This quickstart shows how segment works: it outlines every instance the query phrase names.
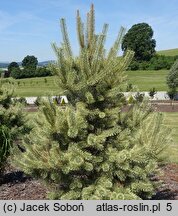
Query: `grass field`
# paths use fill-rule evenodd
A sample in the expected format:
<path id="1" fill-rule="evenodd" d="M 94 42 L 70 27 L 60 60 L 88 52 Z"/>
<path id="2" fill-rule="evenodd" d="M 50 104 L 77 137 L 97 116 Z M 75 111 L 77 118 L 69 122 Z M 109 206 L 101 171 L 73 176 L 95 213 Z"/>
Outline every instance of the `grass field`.
<path id="1" fill-rule="evenodd" d="M 134 84 L 132 85 L 137 85 L 140 91 L 148 91 L 152 88 L 155 87 L 157 91 L 167 91 L 166 78 L 168 71 L 164 70 L 154 71 L 147 70 L 149 71 L 127 71 L 128 77 L 128 82 Z M 57 87 L 54 83 L 54 77 L 43 77 L 41 78 L 37 78 L 21 79 L 16 81 L 17 85 L 15 93 L 18 96 L 40 96 L 48 94 L 57 94 Z M 173 56 L 178 55 L 178 48 L 174 49 L 173 49 L 157 51 L 157 53 L 162 55 Z"/>
<path id="2" fill-rule="evenodd" d="M 50 94 L 50 93 L 54 95 L 57 94 L 57 86 L 54 81 L 55 81 L 55 77 L 43 77 L 41 78 L 36 78 L 20 79 L 16 80 L 16 84 L 15 95 L 20 96 L 20 97 L 23 96 L 45 96 L 46 94 Z"/>
<path id="3" fill-rule="evenodd" d="M 22 79 L 16 80 L 16 84 L 15 95 L 18 96 L 42 96 L 50 93 L 54 95 L 58 94 L 58 88 L 56 84 L 55 83 L 55 77 L 43 77 L 41 78 L 34 78 Z M 138 86 L 139 90 L 142 91 L 148 91 L 153 87 L 155 87 L 157 91 L 167 91 L 166 78 L 168 71 L 166 70 L 153 71 L 147 70 L 149 71 L 128 71 L 126 72 L 128 76 L 128 82 L 133 84 L 134 85 Z"/>
<path id="4" fill-rule="evenodd" d="M 128 78 L 128 82 L 138 86 L 139 90 L 142 91 L 148 91 L 153 87 L 155 87 L 157 91 L 166 91 L 168 90 L 166 82 L 166 77 L 169 71 L 165 70 L 159 70 L 157 71 L 153 70 L 149 70 L 147 71 L 129 71 L 127 72 Z"/>
<path id="5" fill-rule="evenodd" d="M 178 55 L 178 48 L 174 49 L 165 50 L 157 51 L 157 53 L 161 55 L 172 56 Z"/>
<path id="6" fill-rule="evenodd" d="M 149 71 L 128 71 L 126 72 L 128 76 L 128 82 L 133 84 L 137 86 L 140 91 L 148 91 L 152 88 L 155 87 L 157 91 L 167 91 L 168 89 L 166 83 L 166 77 L 168 73 L 168 71 L 167 70 L 163 70 L 155 71 L 147 70 Z M 58 94 L 57 89 L 58 89 L 54 82 L 55 78 L 56 77 L 43 77 L 41 78 L 37 78 L 21 79 L 16 81 L 17 85 L 15 93 L 18 96 L 42 96 L 48 94 Z M 173 56 L 178 55 L 178 48 L 175 49 L 163 50 L 157 52 L 157 53 L 162 55 Z"/>

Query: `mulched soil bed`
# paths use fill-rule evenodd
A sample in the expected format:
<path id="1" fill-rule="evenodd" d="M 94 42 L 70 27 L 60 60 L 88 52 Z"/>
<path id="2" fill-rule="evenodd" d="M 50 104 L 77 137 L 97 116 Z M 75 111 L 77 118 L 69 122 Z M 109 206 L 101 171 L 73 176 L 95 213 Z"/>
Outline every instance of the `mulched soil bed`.
<path id="1" fill-rule="evenodd" d="M 150 101 L 150 103 L 151 103 L 153 107 L 156 112 L 178 112 L 178 101 L 173 101 L 173 102 L 172 104 L 170 100 L 161 100 L 157 101 Z M 25 107 L 25 111 L 28 112 L 36 112 L 38 111 L 38 107 L 35 105 L 29 105 Z M 126 106 L 121 110 L 125 111 L 128 111 L 128 106 Z"/>
<path id="2" fill-rule="evenodd" d="M 178 112 L 178 102 L 176 101 L 175 101 L 171 103 L 171 101 L 154 101 L 154 102 L 152 101 L 151 103 L 153 107 L 156 112 Z"/>
<path id="3" fill-rule="evenodd" d="M 152 197 L 153 200 L 178 200 L 178 164 L 172 163 L 170 164 L 168 164 L 162 167 L 162 175 L 155 177 L 155 179 L 156 181 L 161 180 L 162 182 L 161 186 L 158 189 L 157 187 L 157 192 L 155 196 Z"/>
<path id="4" fill-rule="evenodd" d="M 36 180 L 31 177 L 26 175 L 21 171 L 14 168 L 8 165 L 5 170 L 3 175 L 1 179 L 0 188 L 0 199 L 3 200 L 42 200 L 47 199 L 47 189 L 41 184 L 39 180 Z"/>
<path id="5" fill-rule="evenodd" d="M 7 166 L 3 176 L 2 177 L 2 181 L 0 185 L 0 199 L 3 200 L 43 200 L 47 199 L 47 189 L 39 182 L 41 181 L 36 180 L 29 176 L 27 176 L 22 172 L 10 166 Z M 162 167 L 163 174 L 160 176 L 155 176 L 153 180 L 155 181 L 162 180 L 162 184 L 161 185 L 157 190 L 157 191 L 156 195 L 152 197 L 152 199 L 157 200 L 178 200 L 178 164 L 168 164 Z"/>

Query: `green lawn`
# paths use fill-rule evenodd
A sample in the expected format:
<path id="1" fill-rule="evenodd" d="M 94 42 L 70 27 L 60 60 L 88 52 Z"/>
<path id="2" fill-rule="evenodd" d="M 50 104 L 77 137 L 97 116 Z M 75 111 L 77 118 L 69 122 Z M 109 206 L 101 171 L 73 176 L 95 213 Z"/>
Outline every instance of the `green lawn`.
<path id="1" fill-rule="evenodd" d="M 178 55 L 178 48 L 174 49 L 165 50 L 157 51 L 157 53 L 161 55 L 172 56 Z"/>
<path id="2" fill-rule="evenodd" d="M 41 78 L 34 78 L 22 79 L 16 80 L 16 88 L 15 92 L 16 96 L 42 96 L 48 94 L 58 94 L 57 88 L 58 89 L 57 85 L 55 83 L 55 77 L 43 77 Z M 134 84 L 132 85 L 137 85 L 140 91 L 148 91 L 153 87 L 155 87 L 157 91 L 167 91 L 166 78 L 168 71 L 166 70 L 153 71 L 147 70 L 149 71 L 128 71 L 126 72 L 128 76 L 128 82 Z"/>
<path id="3" fill-rule="evenodd" d="M 142 91 L 148 91 L 152 88 L 155 87 L 157 91 L 167 91 L 168 89 L 166 83 L 166 77 L 169 71 L 167 70 L 160 70 L 156 71 L 152 70 L 147 70 L 149 71 L 129 71 L 127 72 L 128 78 L 128 82 L 138 86 L 139 90 Z"/>
<path id="4" fill-rule="evenodd" d="M 21 97 L 22 96 L 44 96 L 47 94 L 57 94 L 57 84 L 55 84 L 55 77 L 43 77 L 41 78 L 36 78 L 20 79 L 16 80 L 16 86 L 15 93 L 16 95 Z"/>

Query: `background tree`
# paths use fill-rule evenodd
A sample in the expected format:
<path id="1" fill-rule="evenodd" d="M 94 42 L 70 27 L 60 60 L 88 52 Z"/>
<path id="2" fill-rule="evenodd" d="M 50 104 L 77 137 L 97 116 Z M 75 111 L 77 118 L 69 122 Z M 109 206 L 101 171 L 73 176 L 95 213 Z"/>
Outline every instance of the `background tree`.
<path id="1" fill-rule="evenodd" d="M 53 199 L 97 199 L 102 200 L 109 199 L 137 199 L 150 197 L 154 192 L 154 184 L 150 180 L 150 175 L 153 175 L 158 169 L 159 154 L 169 142 L 169 137 L 165 135 L 165 130 L 162 125 L 162 115 L 158 113 L 152 113 L 149 105 L 139 102 L 132 106 L 129 112 L 121 112 L 122 108 L 126 105 L 126 100 L 121 92 L 123 83 L 126 81 L 125 71 L 133 56 L 133 51 L 126 52 L 124 57 L 118 59 L 118 52 L 124 31 L 123 27 L 109 52 L 106 54 L 104 46 L 108 25 L 104 23 L 102 33 L 98 35 L 95 33 L 94 12 L 93 4 L 87 16 L 87 22 L 86 31 L 84 34 L 84 26 L 79 13 L 77 13 L 77 29 L 80 49 L 78 57 L 73 56 L 64 19 L 61 19 L 61 26 L 63 38 L 63 42 L 61 48 L 54 44 L 52 45 L 57 56 L 57 63 L 50 66 L 57 76 L 56 80 L 59 85 L 59 95 L 66 95 L 69 101 L 63 109 L 51 101 L 44 101 L 40 106 L 37 118 L 34 122 L 34 128 L 23 142 L 26 152 L 14 156 L 14 160 L 15 164 L 27 173 L 42 179 L 46 182 L 49 188 L 52 193 L 48 196 Z"/>
<path id="2" fill-rule="evenodd" d="M 11 73 L 14 68 L 19 68 L 19 66 L 17 62 L 11 62 L 8 66 L 8 71 Z"/>
<path id="3" fill-rule="evenodd" d="M 1 67 L 0 70 L 0 74 L 4 72 L 3 71 Z"/>
<path id="4" fill-rule="evenodd" d="M 31 56 L 27 55 L 22 61 L 22 65 L 24 69 L 23 70 L 23 76 L 24 78 L 33 77 L 35 76 L 36 71 L 38 63 L 38 61 L 36 57 L 35 56 Z"/>
<path id="5" fill-rule="evenodd" d="M 174 64 L 172 66 L 167 77 L 167 84 L 170 89 L 175 90 L 177 89 L 178 85 L 178 60 L 176 60 Z"/>
<path id="6" fill-rule="evenodd" d="M 27 55 L 22 61 L 22 66 L 25 68 L 34 68 L 36 70 L 38 63 L 38 61 L 36 57 L 32 55 L 32 56 Z"/>
<path id="7" fill-rule="evenodd" d="M 11 74 L 11 78 L 12 77 L 16 79 L 24 78 L 23 77 L 23 70 L 22 70 L 18 67 L 16 68 L 12 68 Z"/>
<path id="8" fill-rule="evenodd" d="M 10 76 L 10 72 L 6 70 L 4 72 L 4 78 L 9 78 Z"/>
<path id="9" fill-rule="evenodd" d="M 48 67 L 44 66 L 42 67 L 38 67 L 36 70 L 35 76 L 38 77 L 52 76 L 52 72 L 51 71 Z"/>
<path id="10" fill-rule="evenodd" d="M 155 53 L 156 42 L 153 38 L 152 40 L 153 35 L 153 31 L 151 27 L 146 23 L 139 23 L 132 26 L 125 35 L 123 39 L 122 45 L 122 49 L 124 52 L 128 49 L 133 50 L 135 53 L 135 59 L 141 61 L 147 61 L 151 59 L 151 57 L 153 57 Z"/>

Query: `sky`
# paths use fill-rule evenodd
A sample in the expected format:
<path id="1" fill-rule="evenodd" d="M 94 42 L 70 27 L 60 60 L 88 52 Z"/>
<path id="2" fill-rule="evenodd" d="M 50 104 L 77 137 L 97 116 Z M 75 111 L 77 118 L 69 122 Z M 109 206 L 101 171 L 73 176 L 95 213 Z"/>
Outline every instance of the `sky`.
<path id="1" fill-rule="evenodd" d="M 51 43 L 56 42 L 59 46 L 62 41 L 62 37 L 59 22 L 61 18 L 66 18 L 67 27 L 74 54 L 77 55 L 78 49 L 76 29 L 76 11 L 79 9 L 84 22 L 86 21 L 86 15 L 90 8 L 91 3 L 93 3 L 95 7 L 96 31 L 97 33 L 101 32 L 104 23 L 109 23 L 109 28 L 106 43 L 107 50 L 113 43 L 117 36 L 120 27 L 123 26 L 128 30 L 134 24 L 145 22 L 151 26 L 154 32 L 153 38 L 156 40 L 156 50 L 160 50 L 178 48 L 178 0 L 91 0 L 93 1 L 87 0 L 0 0 L 0 62 L 22 61 L 26 55 L 35 55 L 38 59 L 38 61 L 43 61 L 56 59 L 55 55 L 51 47 Z"/>

